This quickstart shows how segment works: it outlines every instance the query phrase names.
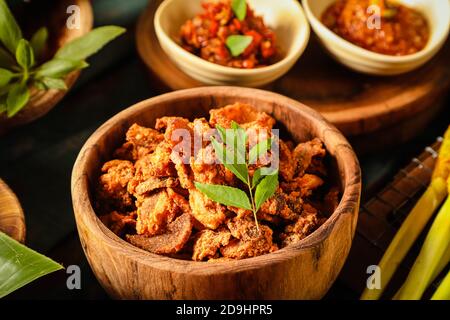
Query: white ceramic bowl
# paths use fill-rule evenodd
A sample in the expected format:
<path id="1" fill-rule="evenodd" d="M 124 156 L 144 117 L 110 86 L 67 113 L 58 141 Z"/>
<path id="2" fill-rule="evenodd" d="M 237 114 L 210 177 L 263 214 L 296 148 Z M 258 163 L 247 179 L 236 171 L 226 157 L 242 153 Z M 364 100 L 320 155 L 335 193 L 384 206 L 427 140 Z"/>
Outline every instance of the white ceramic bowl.
<path id="1" fill-rule="evenodd" d="M 449 32 L 450 22 L 450 5 L 449 0 L 399 0 L 400 3 L 420 11 L 426 18 L 430 26 L 430 37 L 429 41 L 424 49 L 414 54 L 403 56 L 393 56 L 376 53 L 362 48 L 351 43 L 337 35 L 325 26 L 320 20 L 322 15 L 329 5 L 337 0 L 302 0 L 303 7 L 314 31 L 325 47 L 336 60 L 354 70 L 365 73 L 376 75 L 395 75 L 405 73 L 419 67 L 427 62 L 436 54 L 446 41 Z"/>
<path id="2" fill-rule="evenodd" d="M 177 42 L 179 36 L 180 28 L 187 20 L 192 18 L 201 11 L 201 0 L 165 0 L 156 11 L 154 21 L 156 33 L 161 46 L 166 53 L 177 66 L 191 77 L 205 84 L 212 85 L 235 85 L 251 87 L 256 87 L 264 85 L 273 81 L 285 74 L 295 63 L 304 51 L 308 42 L 310 34 L 309 24 L 298 1 L 294 0 L 248 0 L 249 4 L 258 15 L 262 15 L 266 24 L 275 31 L 278 45 L 283 55 L 283 59 L 270 66 L 253 69 L 240 69 L 222 66 L 207 61 L 183 49 Z"/>

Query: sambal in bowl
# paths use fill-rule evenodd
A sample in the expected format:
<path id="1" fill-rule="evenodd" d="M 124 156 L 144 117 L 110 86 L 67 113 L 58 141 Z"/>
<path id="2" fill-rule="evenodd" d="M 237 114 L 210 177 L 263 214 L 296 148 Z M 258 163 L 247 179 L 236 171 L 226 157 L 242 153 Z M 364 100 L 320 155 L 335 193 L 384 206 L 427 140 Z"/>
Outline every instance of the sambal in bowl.
<path id="1" fill-rule="evenodd" d="M 446 41 L 450 25 L 450 3 L 445 0 L 420 0 L 414 1 L 402 0 L 302 0 L 305 11 L 312 27 L 326 49 L 336 60 L 356 71 L 376 75 L 395 75 L 405 73 L 415 69 L 426 63 L 436 54 Z"/>
<path id="2" fill-rule="evenodd" d="M 305 49 L 309 39 L 309 25 L 298 1 L 292 0 L 283 0 L 275 2 L 270 0 L 195 0 L 191 1 L 175 0 L 165 0 L 159 7 L 155 15 L 155 31 L 162 48 L 180 69 L 193 78 L 205 84 L 216 85 L 230 84 L 251 87 L 258 87 L 271 82 L 282 76 L 294 65 Z"/>

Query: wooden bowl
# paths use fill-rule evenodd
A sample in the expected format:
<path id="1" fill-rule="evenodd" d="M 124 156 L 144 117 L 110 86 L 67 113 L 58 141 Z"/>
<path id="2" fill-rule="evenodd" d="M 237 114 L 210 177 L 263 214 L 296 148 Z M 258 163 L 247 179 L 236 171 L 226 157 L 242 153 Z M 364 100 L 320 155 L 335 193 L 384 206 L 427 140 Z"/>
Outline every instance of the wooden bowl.
<path id="1" fill-rule="evenodd" d="M 325 294 L 337 277 L 350 250 L 357 220 L 361 187 L 361 177 L 358 161 L 351 147 L 339 131 L 309 107 L 283 96 L 262 90 L 231 87 L 205 87 L 174 92 L 146 100 L 118 114 L 98 129 L 89 139 L 81 150 L 73 170 L 72 179 L 72 198 L 78 230 L 82 245 L 89 262 L 100 283 L 112 297 L 124 299 L 319 299 Z M 263 256 L 237 261 L 212 263 L 178 260 L 146 252 L 124 241 L 109 230 L 97 217 L 92 204 L 92 192 L 98 178 L 101 164 L 110 159 L 113 150 L 122 143 L 127 129 L 134 123 L 153 127 L 157 118 L 164 116 L 179 116 L 191 118 L 207 116 L 210 109 L 227 105 L 238 101 L 249 104 L 274 116 L 290 133 L 297 142 L 319 137 L 324 143 L 335 165 L 342 186 L 343 196 L 338 208 L 320 228 L 300 243 Z"/>
<path id="2" fill-rule="evenodd" d="M 45 25 L 49 28 L 50 38 L 54 41 L 50 45 L 54 51 L 76 38 L 85 35 L 92 29 L 93 23 L 93 14 L 91 5 L 89 0 L 63 0 L 51 6 L 52 10 L 50 13 L 44 11 L 35 13 L 39 16 L 35 19 L 43 22 L 39 27 Z M 34 88 L 31 89 L 31 97 L 29 103 L 17 114 L 12 118 L 7 118 L 6 114 L 0 115 L 0 135 L 10 130 L 11 128 L 27 124 L 38 119 L 46 114 L 64 97 L 80 75 L 80 71 L 75 71 L 68 75 L 65 79 L 68 91 L 58 90 L 54 90 L 40 91 Z M 77 5 L 80 9 L 80 20 L 81 24 L 79 29 L 70 29 L 66 27 L 66 20 L 70 15 L 66 13 L 67 9 L 70 5 Z"/>
<path id="3" fill-rule="evenodd" d="M 25 232 L 26 234 L 25 221 L 23 211 L 19 202 L 16 196 L 6 184 L 0 179 L 0 231 L 4 232 L 16 240 L 23 243 L 25 240 Z"/>

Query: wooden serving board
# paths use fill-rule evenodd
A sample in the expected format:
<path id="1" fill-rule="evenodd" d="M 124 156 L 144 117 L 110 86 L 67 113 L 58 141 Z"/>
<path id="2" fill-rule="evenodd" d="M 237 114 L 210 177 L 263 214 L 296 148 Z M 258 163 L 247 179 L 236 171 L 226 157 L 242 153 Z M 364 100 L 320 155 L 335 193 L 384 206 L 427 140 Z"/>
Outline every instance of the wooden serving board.
<path id="1" fill-rule="evenodd" d="M 351 251 L 345 266 L 340 276 L 341 280 L 354 290 L 361 293 L 364 288 L 368 276 L 366 272 L 368 266 L 377 265 L 402 223 L 414 206 L 429 184 L 435 164 L 442 139 L 438 138 L 434 144 L 425 148 L 423 153 L 414 159 L 394 177 L 393 181 L 362 206 L 360 210 L 357 230 Z M 421 241 L 417 241 L 410 253 L 400 266 L 400 270 L 393 279 L 386 292 L 386 297 L 390 298 L 394 294 L 406 277 L 421 247 Z M 428 227 L 422 236 L 427 232 Z"/>
<path id="2" fill-rule="evenodd" d="M 26 234 L 25 221 L 23 211 L 19 202 L 16 196 L 6 184 L 0 179 L 0 231 L 4 232 L 16 240 L 23 243 L 25 240 L 25 232 Z"/>
<path id="3" fill-rule="evenodd" d="M 434 59 L 423 67 L 408 74 L 392 77 L 375 77 L 356 73 L 342 66 L 329 57 L 312 34 L 308 48 L 290 72 L 280 79 L 264 88 L 293 98 L 317 110 L 340 129 L 350 140 L 357 151 L 364 152 L 377 150 L 408 141 L 422 131 L 439 112 L 443 106 L 439 103 L 450 87 L 450 40 Z M 136 41 L 138 52 L 153 76 L 153 80 L 159 80 L 160 91 L 176 90 L 202 86 L 203 84 L 191 78 L 176 67 L 160 46 L 154 30 L 153 18 L 156 9 L 162 0 L 149 1 L 148 7 L 138 20 Z"/>

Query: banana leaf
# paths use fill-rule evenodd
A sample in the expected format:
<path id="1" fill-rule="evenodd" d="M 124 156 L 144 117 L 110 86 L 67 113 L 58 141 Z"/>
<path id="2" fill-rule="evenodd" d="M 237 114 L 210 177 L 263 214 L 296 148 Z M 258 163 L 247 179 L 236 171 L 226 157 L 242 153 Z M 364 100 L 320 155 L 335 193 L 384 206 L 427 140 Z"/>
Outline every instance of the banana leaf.
<path id="1" fill-rule="evenodd" d="M 8 236 L 2 232 L 0 232 L 0 298 L 1 298 L 35 280 L 43 276 L 63 268 L 61 265 L 48 258 L 21 244 Z"/>

